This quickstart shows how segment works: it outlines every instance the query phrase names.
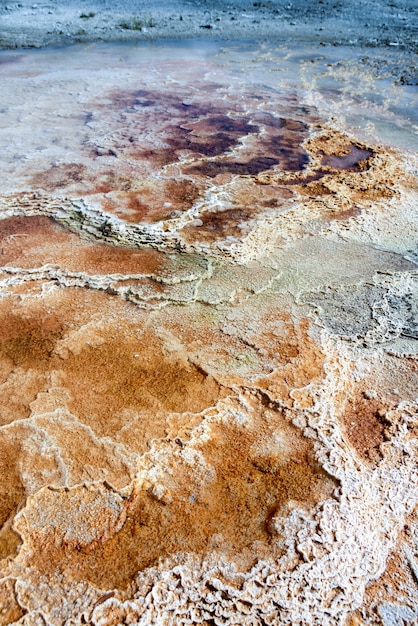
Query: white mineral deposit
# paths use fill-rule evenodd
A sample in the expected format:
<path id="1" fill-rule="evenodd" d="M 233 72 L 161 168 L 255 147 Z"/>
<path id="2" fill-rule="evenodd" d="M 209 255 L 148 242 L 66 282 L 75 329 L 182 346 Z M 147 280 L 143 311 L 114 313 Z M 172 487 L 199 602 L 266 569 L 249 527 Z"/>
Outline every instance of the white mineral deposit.
<path id="1" fill-rule="evenodd" d="M 418 622 L 418 21 L 415 1 L 334 2 L 330 0 L 286 2 L 110 1 L 22 2 L 0 5 L 0 506 L 0 626 L 235 625 L 244 626 L 416 626 Z"/>

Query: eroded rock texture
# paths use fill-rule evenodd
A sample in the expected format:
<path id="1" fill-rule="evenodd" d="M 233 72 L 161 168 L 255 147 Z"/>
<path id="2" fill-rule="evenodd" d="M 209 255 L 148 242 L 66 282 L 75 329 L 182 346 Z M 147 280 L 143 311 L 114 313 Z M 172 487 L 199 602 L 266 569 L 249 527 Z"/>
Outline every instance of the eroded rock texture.
<path id="1" fill-rule="evenodd" d="M 417 202 L 414 158 L 349 130 L 328 116 L 324 93 L 261 81 L 243 80 L 241 71 L 204 60 L 182 64 L 163 53 L 152 63 L 100 46 L 95 52 L 73 51 L 72 59 L 24 55 L 4 70 L 12 92 L 4 86 L 4 106 L 11 125 L 3 131 L 0 249 L 0 624 L 91 624 L 97 626 L 122 624 L 369 624 L 416 623 L 418 560 L 417 500 L 418 276 L 416 264 Z"/>

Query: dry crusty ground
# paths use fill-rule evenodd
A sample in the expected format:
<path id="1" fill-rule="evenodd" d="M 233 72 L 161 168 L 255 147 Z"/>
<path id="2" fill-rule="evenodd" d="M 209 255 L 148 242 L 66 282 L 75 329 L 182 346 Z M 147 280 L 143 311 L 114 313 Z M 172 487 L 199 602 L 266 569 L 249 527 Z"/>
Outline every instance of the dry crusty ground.
<path id="1" fill-rule="evenodd" d="M 200 1 L 129 0 L 123 3 L 111 0 L 70 0 L 62 2 L 23 0 L 19 2 L 2 0 L 0 7 L 0 46 L 11 48 L 24 46 L 37 47 L 80 41 L 143 40 L 170 38 L 213 37 L 227 39 L 273 39 L 281 41 L 292 40 L 340 45 L 349 44 L 380 46 L 394 45 L 416 50 L 418 43 L 416 2 L 412 0 L 379 0 L 359 2 L 355 0 L 307 0 L 265 0 L 258 2 L 250 0 L 237 0 L 233 2 L 218 0 Z"/>

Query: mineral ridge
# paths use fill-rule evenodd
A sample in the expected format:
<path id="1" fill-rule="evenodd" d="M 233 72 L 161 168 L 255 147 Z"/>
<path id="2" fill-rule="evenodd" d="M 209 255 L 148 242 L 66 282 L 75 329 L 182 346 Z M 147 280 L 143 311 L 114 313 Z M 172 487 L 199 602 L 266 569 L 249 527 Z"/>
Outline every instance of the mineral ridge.
<path id="1" fill-rule="evenodd" d="M 197 624 L 344 625 L 417 623 L 418 538 L 417 409 L 418 370 L 417 161 L 402 145 L 411 130 L 399 113 L 401 86 L 382 103 L 347 90 L 354 69 L 348 62 L 305 54 L 303 63 L 286 50 L 248 49 L 211 52 L 200 56 L 167 44 L 153 49 L 102 44 L 87 50 L 2 53 L 2 95 L 0 233 L 0 624 L 38 625 Z M 374 82 L 373 63 L 357 64 L 358 81 Z"/>

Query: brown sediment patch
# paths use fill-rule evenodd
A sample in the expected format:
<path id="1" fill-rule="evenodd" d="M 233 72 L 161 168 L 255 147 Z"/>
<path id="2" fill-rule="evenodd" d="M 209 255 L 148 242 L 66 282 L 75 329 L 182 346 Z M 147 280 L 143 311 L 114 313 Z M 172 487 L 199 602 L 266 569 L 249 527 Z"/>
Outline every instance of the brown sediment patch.
<path id="1" fill-rule="evenodd" d="M 0 426 L 30 416 L 30 403 L 34 401 L 38 393 L 44 391 L 48 385 L 47 374 L 51 367 L 53 351 L 58 340 L 63 335 L 66 324 L 65 316 L 55 310 L 48 310 L 48 305 L 40 303 L 35 294 L 35 300 L 29 304 L 28 299 L 23 302 L 17 297 L 3 298 L 0 303 L 0 369 L 1 373 L 0 386 L 0 399 L 1 405 Z"/>
<path id="2" fill-rule="evenodd" d="M 194 362 L 200 363 L 225 385 L 250 385 L 267 394 L 272 401 L 279 401 L 287 406 L 293 406 L 296 399 L 300 409 L 313 405 L 307 386 L 323 379 L 325 356 L 319 344 L 311 334 L 311 321 L 306 318 L 292 317 L 290 300 L 276 296 L 268 297 L 264 300 L 246 300 L 244 305 L 237 305 L 231 309 L 219 308 L 216 318 L 212 317 L 214 307 L 199 306 L 182 312 L 181 317 L 172 314 L 169 320 L 164 315 L 164 326 L 183 343 L 187 343 L 189 352 L 193 355 Z"/>
<path id="3" fill-rule="evenodd" d="M 10 555 L 15 554 L 20 543 L 20 539 L 12 529 L 11 524 L 16 513 L 19 508 L 25 501 L 25 490 L 22 482 L 20 465 L 21 459 L 20 442 L 12 440 L 6 434 L 2 433 L 0 437 L 0 473 L 1 477 L 0 486 L 0 560 Z"/>
<path id="4" fill-rule="evenodd" d="M 216 478 L 204 488 L 202 499 L 212 509 L 210 517 L 222 521 L 216 531 L 225 537 L 227 546 L 231 539 L 230 531 L 241 534 L 238 549 L 251 548 L 254 540 L 269 543 L 274 530 L 271 526 L 271 518 L 280 512 L 283 506 L 293 501 L 310 508 L 317 502 L 330 496 L 336 485 L 335 481 L 316 463 L 311 446 L 299 435 L 298 431 L 286 423 L 276 412 L 265 410 L 265 415 L 259 416 L 246 428 L 239 427 L 235 424 L 215 423 L 210 427 L 210 439 L 199 447 L 207 462 L 216 470 Z"/>
<path id="5" fill-rule="evenodd" d="M 178 179 L 176 180 L 168 180 L 165 185 L 165 192 L 170 199 L 174 210 L 178 209 L 180 210 L 184 210 L 192 207 L 195 201 L 200 195 L 198 188 L 191 180 L 183 179 Z"/>
<path id="6" fill-rule="evenodd" d="M 44 370 L 47 362 L 50 358 L 57 341 L 62 335 L 64 328 L 64 321 L 55 313 L 49 313 L 45 310 L 39 311 L 39 315 L 35 316 L 21 312 L 19 314 L 8 311 L 10 304 L 2 302 L 0 306 L 1 327 L 0 334 L 0 356 L 11 361 L 14 367 L 20 367 L 27 369 Z"/>
<path id="7" fill-rule="evenodd" d="M 145 194 L 142 191 L 136 190 L 113 192 L 108 194 L 104 199 L 99 199 L 104 210 L 108 213 L 115 214 L 118 218 L 122 219 L 126 222 L 135 223 L 149 221 L 157 221 L 168 218 L 170 213 L 166 208 L 162 208 L 163 203 L 159 203 L 156 211 L 152 209 L 152 200 Z M 154 220 L 150 218 L 152 212 L 154 215 Z"/>
<path id="8" fill-rule="evenodd" d="M 162 436 L 167 412 L 199 412 L 215 403 L 222 393 L 220 388 L 213 378 L 187 361 L 186 355 L 167 356 L 161 341 L 151 331 L 138 335 L 134 329 L 125 328 L 123 335 L 110 327 L 100 338 L 100 345 L 90 346 L 86 344 L 74 353 L 69 353 L 62 364 L 63 383 L 73 397 L 68 407 L 81 421 L 91 426 L 98 435 L 113 434 L 125 426 L 127 411 L 138 415 L 137 423 L 141 422 L 141 416 L 145 413 L 155 426 L 155 436 Z"/>
<path id="9" fill-rule="evenodd" d="M 125 274 L 141 274 L 148 275 L 152 274 L 159 275 L 163 270 L 167 258 L 164 254 L 155 250 L 147 249 L 126 249 L 116 248 L 102 244 L 86 246 L 74 264 L 74 271 L 84 271 L 89 273 L 106 274 L 120 273 Z"/>
<path id="10" fill-rule="evenodd" d="M 271 518 L 284 513 L 282 508 L 293 502 L 302 507 L 310 507 L 332 495 L 337 483 L 316 463 L 310 443 L 278 413 L 259 407 L 259 415 L 248 428 L 222 419 L 211 422 L 206 440 L 193 444 L 191 453 L 200 454 L 200 469 L 190 465 L 181 442 L 174 443 L 170 461 L 168 485 L 162 485 L 161 495 L 156 487 L 138 488 L 124 505 L 112 528 L 100 526 L 100 507 L 107 510 L 107 498 L 100 504 L 100 495 L 95 499 L 98 521 L 91 520 L 88 536 L 76 533 L 79 510 L 65 506 L 70 518 L 54 522 L 54 529 L 44 522 L 40 530 L 37 518 L 45 517 L 41 510 L 45 506 L 41 495 L 32 499 L 26 518 L 25 542 L 31 564 L 43 574 L 59 572 L 74 580 L 87 580 L 103 588 L 126 588 L 140 571 L 178 553 L 208 554 L 213 553 L 237 560 L 240 567 L 248 567 L 271 551 L 280 554 L 282 549 Z M 49 495 L 51 514 L 61 499 L 72 497 L 60 492 L 55 499 Z M 66 532 L 67 524 L 71 526 L 71 540 Z"/>
<path id="11" fill-rule="evenodd" d="M 18 553 L 19 549 L 22 544 L 20 536 L 14 531 L 12 526 L 15 514 L 17 509 L 13 509 L 10 516 L 3 525 L 0 530 L 0 564 L 2 559 L 7 559 L 10 557 L 15 557 Z M 1 608 L 1 600 L 0 602 L 0 610 Z M 0 618 L 0 625 L 1 623 L 1 616 Z"/>
<path id="12" fill-rule="evenodd" d="M 309 161 L 309 156 L 304 147 L 304 142 L 308 134 L 308 125 L 302 121 L 289 118 L 274 118 L 271 116 L 268 123 L 265 127 L 265 133 L 260 142 L 260 148 L 263 154 L 267 154 L 277 158 L 280 169 L 284 171 L 295 172 L 303 170 Z"/>
<path id="13" fill-rule="evenodd" d="M 1 254 L 4 255 L 3 245 L 8 239 L 20 236 L 31 237 L 33 232 L 38 237 L 38 233 L 42 234 L 45 229 L 50 237 L 53 232 L 56 238 L 58 232 L 62 232 L 64 230 L 59 227 L 54 231 L 52 228 L 53 220 L 44 216 L 16 216 L 0 220 L 0 239 L 2 246 Z M 3 262 L 5 259 L 1 258 Z"/>
<path id="14" fill-rule="evenodd" d="M 99 202 L 105 210 L 118 215 L 127 221 L 135 223 L 141 221 L 153 222 L 169 218 L 173 211 L 184 211 L 192 207 L 201 194 L 202 186 L 185 177 L 167 178 L 160 177 L 156 178 L 148 177 L 141 162 L 140 172 L 134 164 L 125 161 L 129 154 L 121 153 L 122 158 L 112 169 L 107 164 L 104 170 L 93 165 L 90 169 L 81 164 L 61 164 L 36 174 L 29 181 L 33 188 L 51 192 L 63 190 L 74 195 L 87 197 L 91 201 Z M 148 167 L 148 173 L 152 172 L 153 167 Z"/>
<path id="15" fill-rule="evenodd" d="M 224 113 L 223 115 L 209 115 L 201 118 L 195 122 L 182 122 L 177 126 L 167 128 L 169 135 L 165 140 L 176 154 L 187 151 L 200 156 L 211 157 L 215 157 L 223 154 L 237 145 L 240 138 L 246 136 L 251 133 L 259 133 L 259 127 L 251 124 L 249 119 L 231 117 Z"/>
<path id="16" fill-rule="evenodd" d="M 415 357 L 387 355 L 386 353 L 385 359 L 382 365 L 379 369 L 379 387 L 385 389 L 390 401 L 394 403 L 398 403 L 400 398 L 414 402 L 416 398 L 416 394 L 418 387 L 418 361 Z"/>
<path id="17" fill-rule="evenodd" d="M 257 191 L 258 202 L 264 195 L 266 198 L 261 200 L 261 206 L 269 208 L 275 208 L 280 206 L 285 203 L 282 202 L 293 197 L 293 192 L 289 189 L 284 186 L 282 187 L 273 185 L 269 188 L 265 194 L 261 190 L 260 194 L 260 187 L 261 186 L 257 185 L 253 192 Z"/>
<path id="18" fill-rule="evenodd" d="M 104 95 L 105 103 L 93 102 L 94 107 L 106 113 L 109 109 L 109 105 L 113 110 L 126 114 L 132 111 L 141 111 L 148 109 L 150 114 L 155 114 L 157 119 L 168 121 L 176 114 L 184 115 L 186 111 L 189 117 L 194 118 L 204 115 L 213 114 L 213 115 L 220 114 L 225 112 L 225 105 L 219 105 L 214 97 L 213 99 L 206 98 L 201 102 L 187 95 L 181 96 L 178 92 L 147 89 L 141 89 L 137 90 L 112 90 Z M 205 91 L 209 91 L 215 94 L 219 86 L 218 84 L 205 82 L 203 85 Z"/>
<path id="19" fill-rule="evenodd" d="M 4 379 L 0 384 L 0 426 L 10 423 L 16 420 L 27 419 L 30 415 L 30 405 L 36 398 L 37 394 L 46 389 L 48 384 L 46 372 L 32 369 L 28 371 L 21 367 L 16 368 L 10 360 L 2 357 L 0 360 L 0 368 L 4 366 Z"/>
<path id="20" fill-rule="evenodd" d="M 18 622 L 25 614 L 27 611 L 20 606 L 17 600 L 15 590 L 15 581 L 12 579 L 6 579 L 0 582 L 0 626 L 6 626 L 9 624 Z"/>
<path id="21" fill-rule="evenodd" d="M 382 457 L 380 446 L 389 436 L 389 428 L 391 424 L 386 417 L 386 413 L 391 407 L 388 403 L 381 400 L 374 394 L 364 390 L 357 390 L 355 395 L 348 399 L 344 412 L 339 418 L 346 439 L 351 446 L 361 458 L 374 464 L 378 463 Z"/>
<path id="22" fill-rule="evenodd" d="M 295 323 L 290 314 L 284 311 L 276 311 L 273 313 L 269 312 L 264 314 L 260 320 L 261 328 L 260 334 L 253 337 L 254 344 L 270 359 L 274 359 L 282 365 L 286 365 L 291 360 L 299 356 L 305 355 L 309 352 L 309 348 L 318 347 L 309 336 L 309 322 L 306 318 L 297 323 Z"/>
<path id="23" fill-rule="evenodd" d="M 75 237 L 68 233 L 63 228 L 54 223 L 52 219 L 44 216 L 17 216 L 0 220 L 0 258 L 2 265 L 18 264 L 18 259 L 23 263 L 29 256 L 31 268 L 36 263 L 36 259 L 33 259 L 33 250 L 40 251 L 43 244 L 49 251 L 51 246 L 58 244 L 64 244 Z"/>
<path id="24" fill-rule="evenodd" d="M 293 186 L 298 185 L 300 189 L 304 189 L 311 188 L 315 189 L 315 183 L 323 178 L 326 174 L 325 170 L 319 169 L 311 173 L 300 177 L 292 178 L 288 179 L 284 184 L 289 187 Z"/>
<path id="25" fill-rule="evenodd" d="M 176 262 L 168 255 L 153 249 L 119 248 L 102 243 L 92 243 L 67 230 L 51 218 L 44 216 L 28 216 L 26 217 L 13 217 L 0 220 L 0 259 L 3 265 L 25 268 L 26 269 L 51 264 L 73 272 L 84 272 L 88 274 L 124 274 L 165 275 L 175 270 Z"/>
<path id="26" fill-rule="evenodd" d="M 146 197 L 138 191 L 131 191 L 127 192 L 118 192 L 116 199 L 106 198 L 104 205 L 103 205 L 106 211 L 113 212 L 126 220 L 124 221 L 133 222 L 141 221 L 146 217 L 149 210 L 149 206 L 146 202 Z M 124 211 L 122 207 L 124 204 L 129 211 Z M 166 210 L 161 217 L 163 217 L 167 214 Z"/>
<path id="27" fill-rule="evenodd" d="M 298 181 L 294 180 L 287 183 L 289 186 L 293 186 L 298 185 L 298 191 L 301 195 L 305 197 L 316 198 L 322 196 L 326 196 L 331 195 L 334 193 L 324 182 L 319 180 L 325 176 L 325 172 L 319 171 L 314 175 L 306 177 L 303 181 Z"/>
<path id="28" fill-rule="evenodd" d="M 202 241 L 211 242 L 231 236 L 241 238 L 247 234 L 254 227 L 256 218 L 262 218 L 267 214 L 277 213 L 289 207 L 288 199 L 294 196 L 292 191 L 284 186 L 272 185 L 260 185 L 248 178 L 228 184 L 227 192 L 230 206 L 224 209 L 204 211 L 200 212 L 193 221 L 182 228 L 181 233 L 186 241 Z"/>
<path id="29" fill-rule="evenodd" d="M 121 217 L 126 221 L 135 223 L 140 221 L 153 222 L 170 218 L 173 211 L 184 211 L 191 208 L 202 192 L 202 184 L 198 185 L 189 178 L 176 176 L 175 178 L 160 177 L 156 178 L 148 177 L 146 172 L 140 171 L 131 163 L 122 160 L 113 170 L 107 167 L 103 170 L 94 166 L 90 169 L 83 165 L 67 164 L 60 166 L 53 166 L 50 170 L 46 170 L 33 176 L 29 183 L 36 189 L 42 189 L 46 191 L 58 191 L 63 190 L 74 195 L 87 197 L 91 201 L 99 202 L 105 210 Z M 64 170 L 69 175 L 65 183 Z M 77 175 L 78 168 L 83 175 Z M 62 176 L 57 175 L 61 172 Z"/>
<path id="30" fill-rule="evenodd" d="M 293 192 L 285 187 L 276 185 L 260 185 L 248 178 L 228 184 L 226 193 L 231 207 L 223 209 L 204 211 L 195 216 L 195 220 L 180 231 L 186 241 L 215 241 L 230 236 L 241 238 L 247 234 L 254 226 L 254 219 L 278 212 L 289 206 L 288 200 L 293 196 Z"/>
<path id="31" fill-rule="evenodd" d="M 197 413 L 214 404 L 224 392 L 212 377 L 188 361 L 186 353 L 168 353 L 163 343 L 151 329 L 147 331 L 141 328 L 144 320 L 139 311 L 133 320 L 130 306 L 107 296 L 69 289 L 67 294 L 60 291 L 40 302 L 36 299 L 18 304 L 14 298 L 2 300 L 0 304 L 0 354 L 4 368 L 4 383 L 0 387 L 0 395 L 5 401 L 3 418 L 6 422 L 30 416 L 29 405 L 40 392 L 46 391 L 47 377 L 53 372 L 59 376 L 70 397 L 67 406 L 80 421 L 89 425 L 99 435 L 113 435 L 125 426 L 128 413 L 138 438 L 144 412 L 155 426 L 154 436 L 163 436 L 167 412 L 186 412 Z M 107 310 L 99 324 L 90 324 L 104 306 Z M 147 428 L 146 442 L 152 438 L 152 429 Z M 144 444 L 141 438 L 134 447 L 141 450 Z"/>
<path id="32" fill-rule="evenodd" d="M 202 185 L 199 186 L 189 179 L 180 177 L 175 178 L 159 178 L 154 180 L 148 179 L 141 186 L 141 181 L 135 181 L 135 173 L 132 172 L 133 181 L 129 190 L 125 191 L 112 190 L 102 202 L 104 210 L 114 213 L 126 221 L 135 223 L 142 222 L 151 223 L 176 217 L 180 213 L 190 209 L 200 197 L 203 189 Z"/>
<path id="33" fill-rule="evenodd" d="M 343 220 L 348 219 L 359 216 L 362 212 L 362 208 L 355 206 L 351 206 L 353 207 L 346 209 L 348 210 L 343 210 L 337 213 L 330 216 L 329 217 L 330 220 Z"/>
<path id="34" fill-rule="evenodd" d="M 241 176 L 248 175 L 255 175 L 271 168 L 280 162 L 274 157 L 262 156 L 261 157 L 249 159 L 248 161 L 223 160 L 215 161 L 204 161 L 199 164 L 185 168 L 184 171 L 189 174 L 200 175 L 210 178 L 216 178 L 218 175 L 229 174 Z"/>
<path id="35" fill-rule="evenodd" d="M 254 216 L 255 210 L 250 208 L 234 208 L 215 212 L 209 211 L 201 213 L 198 219 L 191 224 L 182 229 L 182 234 L 184 234 L 186 240 L 201 241 L 215 241 L 230 236 L 240 237 L 243 233 L 243 226 Z"/>
<path id="36" fill-rule="evenodd" d="M 86 176 L 86 167 L 79 163 L 63 163 L 58 165 L 54 165 L 50 168 L 42 172 L 37 173 L 32 176 L 30 180 L 32 186 L 36 189 L 42 189 L 46 191 L 49 191 L 66 188 L 70 188 L 83 182 Z"/>

